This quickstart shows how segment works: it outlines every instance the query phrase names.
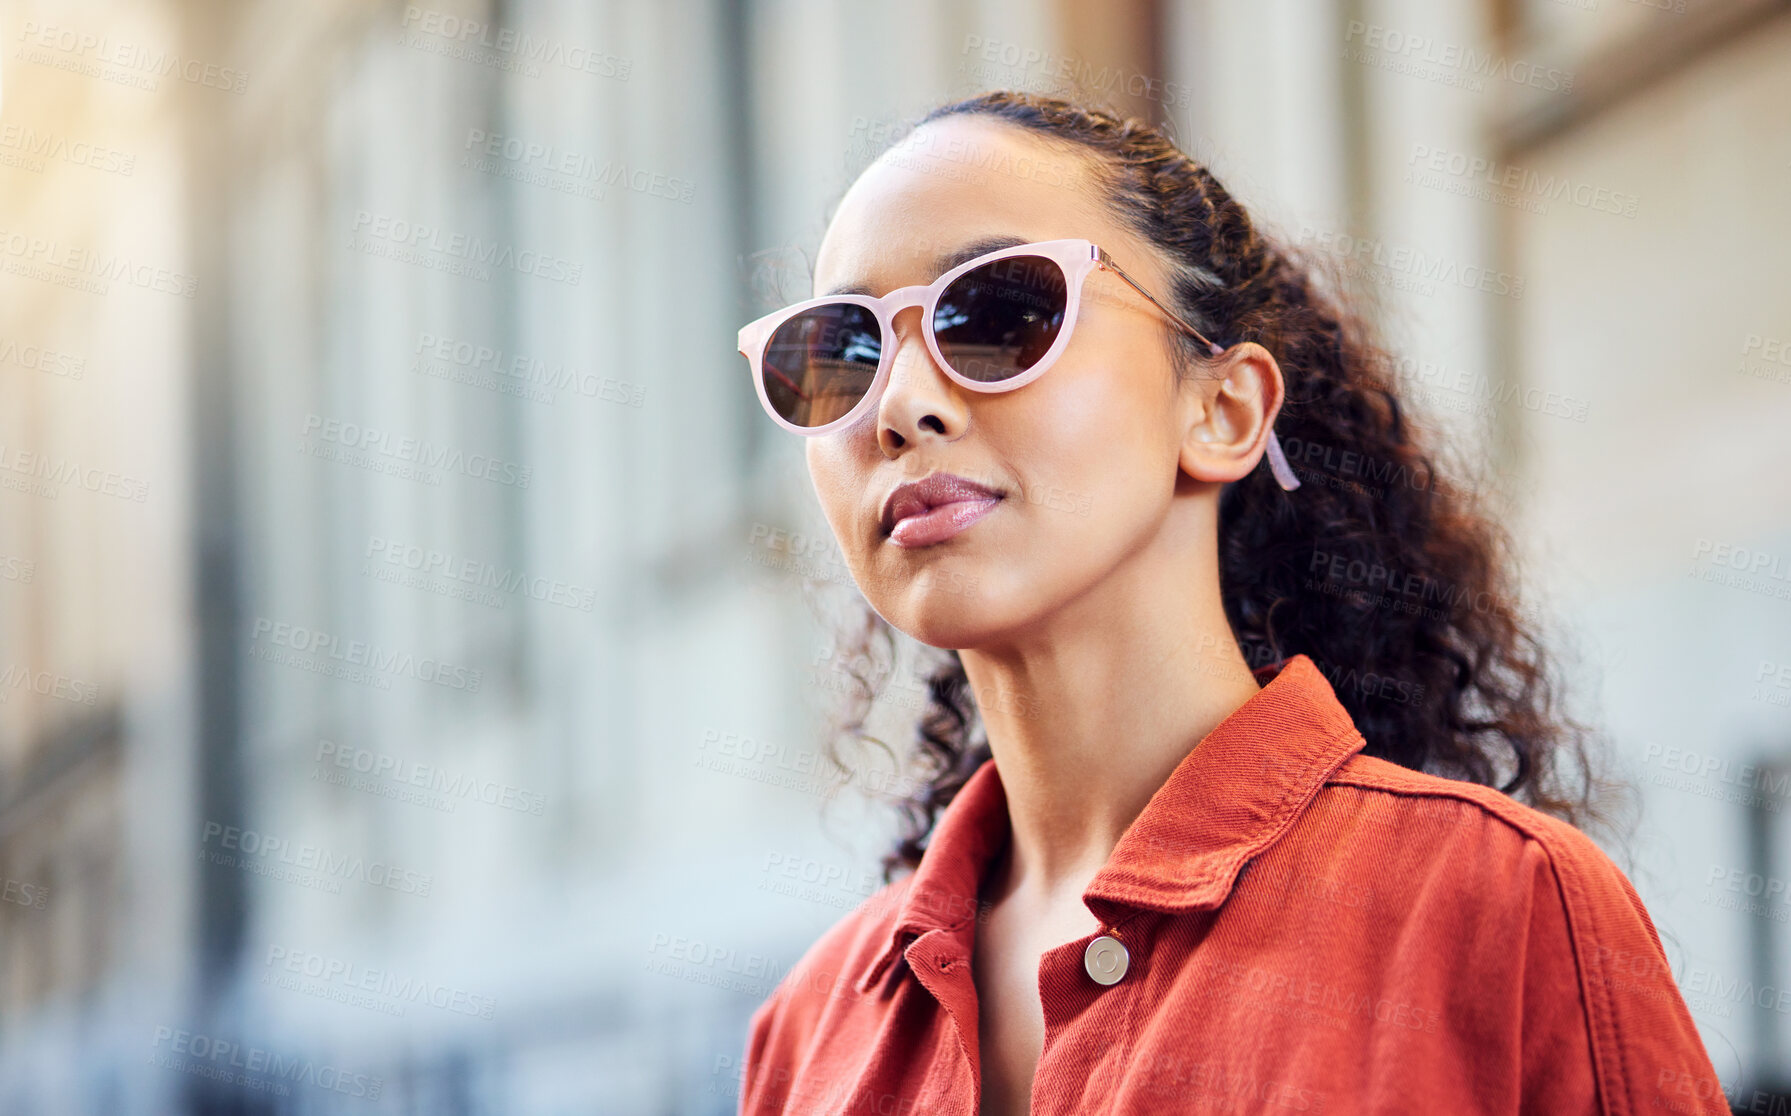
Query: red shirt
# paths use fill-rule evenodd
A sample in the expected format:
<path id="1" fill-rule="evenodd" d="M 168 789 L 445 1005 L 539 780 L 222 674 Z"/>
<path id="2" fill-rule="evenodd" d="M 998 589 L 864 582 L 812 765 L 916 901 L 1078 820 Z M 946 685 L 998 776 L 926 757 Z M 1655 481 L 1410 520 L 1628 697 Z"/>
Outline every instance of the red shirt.
<path id="1" fill-rule="evenodd" d="M 1045 951 L 1038 970 L 1045 1031 L 1030 1104 L 1033 1114 L 1208 1112 L 1415 1113 L 1728 1113 L 1729 1108 L 1641 900 L 1621 871 L 1582 832 L 1485 787 L 1421 774 L 1360 753 L 1365 741 L 1312 661 L 1298 655 L 1186 755 L 1135 820 L 1084 893 L 1084 902 L 1128 957 L 1117 983 L 1097 983 L 1084 956 L 1096 933 Z M 919 869 L 883 888 L 822 935 L 754 1014 L 739 1080 L 741 1113 L 976 1114 L 979 1105 L 978 1004 L 972 971 L 981 880 L 1010 834 L 1004 792 L 995 763 L 987 762 L 942 813 Z"/>

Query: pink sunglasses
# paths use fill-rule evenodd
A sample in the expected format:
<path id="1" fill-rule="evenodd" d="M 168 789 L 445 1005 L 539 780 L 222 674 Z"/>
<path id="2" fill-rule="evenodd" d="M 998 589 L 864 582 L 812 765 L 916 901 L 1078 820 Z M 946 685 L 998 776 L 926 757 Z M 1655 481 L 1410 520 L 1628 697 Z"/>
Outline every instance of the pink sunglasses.
<path id="1" fill-rule="evenodd" d="M 747 358 L 759 399 L 772 420 L 793 433 L 818 437 L 849 425 L 875 405 L 886 385 L 895 349 L 883 341 L 894 336 L 893 317 L 910 306 L 921 307 L 923 340 L 936 365 L 954 382 L 968 390 L 992 394 L 1014 390 L 1039 378 L 1067 347 L 1078 312 L 1084 280 L 1093 270 L 1110 270 L 1164 312 L 1178 326 L 1219 355 L 1225 351 L 1143 289 L 1101 249 L 1086 239 L 1062 239 L 1008 246 L 954 266 L 929 285 L 898 288 L 881 297 L 846 292 L 798 302 L 753 321 L 738 331 L 739 351 Z M 1272 429 L 1266 450 L 1273 475 L 1284 491 L 1300 486 Z"/>

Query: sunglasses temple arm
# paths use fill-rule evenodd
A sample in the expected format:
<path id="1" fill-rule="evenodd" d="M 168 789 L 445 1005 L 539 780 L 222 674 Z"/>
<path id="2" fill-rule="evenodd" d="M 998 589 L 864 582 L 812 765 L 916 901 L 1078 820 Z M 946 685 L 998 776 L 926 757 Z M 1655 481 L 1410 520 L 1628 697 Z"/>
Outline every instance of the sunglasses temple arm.
<path id="1" fill-rule="evenodd" d="M 1103 250 L 1098 258 L 1102 266 L 1112 271 L 1136 290 L 1184 330 L 1207 345 L 1211 354 L 1217 356 L 1223 353 L 1224 349 L 1212 341 L 1168 307 L 1160 302 L 1121 269 Z M 1275 432 L 1271 428 L 1266 450 L 1272 473 L 1277 483 L 1283 490 L 1291 491 L 1299 487 L 1301 483 L 1291 468 Z"/>
<path id="2" fill-rule="evenodd" d="M 1299 487 L 1301 483 L 1295 475 L 1283 451 L 1277 436 L 1271 427 L 1267 447 L 1267 454 L 1273 475 L 1279 486 L 1286 491 L 1291 491 Z"/>
<path id="3" fill-rule="evenodd" d="M 1121 269 L 1103 250 L 1098 258 L 1103 267 L 1110 270 L 1131 286 L 1184 330 L 1207 345 L 1212 355 L 1220 355 L 1224 350 L 1177 314 L 1159 301 Z"/>

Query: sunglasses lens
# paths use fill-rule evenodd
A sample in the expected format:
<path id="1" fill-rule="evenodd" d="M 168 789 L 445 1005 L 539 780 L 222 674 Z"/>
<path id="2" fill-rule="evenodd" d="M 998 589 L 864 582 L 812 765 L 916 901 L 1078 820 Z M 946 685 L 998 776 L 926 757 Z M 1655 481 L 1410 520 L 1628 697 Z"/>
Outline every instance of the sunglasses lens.
<path id="1" fill-rule="evenodd" d="M 761 364 L 765 395 L 778 415 L 797 426 L 818 428 L 844 415 L 865 396 L 873 381 L 881 358 L 881 329 L 875 314 L 869 308 L 849 303 L 834 303 L 807 310 L 780 325 L 769 340 Z"/>
<path id="2" fill-rule="evenodd" d="M 1067 305 L 1067 281 L 1061 265 L 1046 257 L 1023 255 L 1003 258 L 972 270 L 952 282 L 940 296 L 932 323 L 941 354 L 963 377 L 980 382 L 996 382 L 1018 376 L 1040 360 L 1060 335 Z"/>

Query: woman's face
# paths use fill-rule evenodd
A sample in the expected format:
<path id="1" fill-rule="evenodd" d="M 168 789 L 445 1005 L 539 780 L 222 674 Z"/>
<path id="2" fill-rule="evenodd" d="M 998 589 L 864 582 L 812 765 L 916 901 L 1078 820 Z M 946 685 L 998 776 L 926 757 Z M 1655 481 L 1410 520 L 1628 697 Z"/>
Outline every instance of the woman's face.
<path id="1" fill-rule="evenodd" d="M 1010 639 L 1052 617 L 1152 544 L 1192 545 L 1185 516 L 1171 516 L 1191 407 L 1200 408 L 1198 382 L 1177 389 L 1162 313 L 1110 272 L 1090 274 L 1069 346 L 1038 380 L 1010 392 L 989 395 L 961 389 L 935 365 L 920 335 L 921 310 L 910 307 L 895 318 L 894 364 L 879 404 L 851 427 L 806 440 L 807 463 L 819 500 L 857 583 L 880 616 L 923 644 L 954 649 L 979 648 Z M 1168 297 L 1163 269 L 1153 251 L 1103 210 L 1083 163 L 998 120 L 954 118 L 923 126 L 866 170 L 844 197 L 818 251 L 814 280 L 816 294 L 860 283 L 875 295 L 938 278 L 937 260 L 986 237 L 1010 235 L 1030 242 L 1073 237 L 1091 239 L 1159 300 Z M 885 530 L 885 502 L 897 486 L 936 473 L 954 474 L 1002 494 L 990 511 L 944 541 L 902 543 L 907 531 Z"/>

